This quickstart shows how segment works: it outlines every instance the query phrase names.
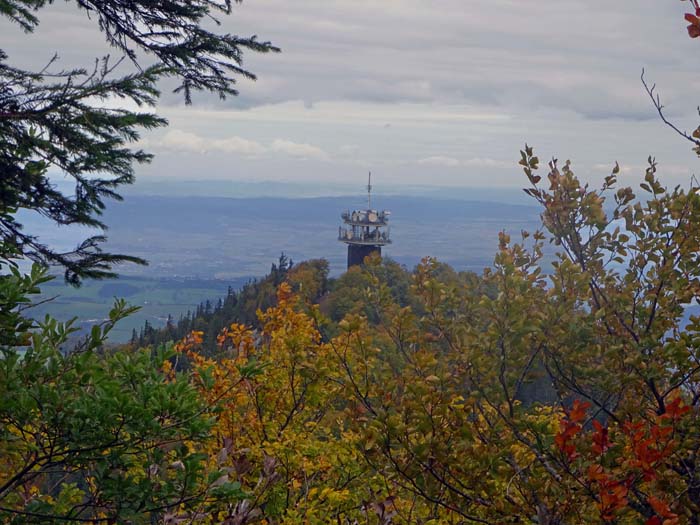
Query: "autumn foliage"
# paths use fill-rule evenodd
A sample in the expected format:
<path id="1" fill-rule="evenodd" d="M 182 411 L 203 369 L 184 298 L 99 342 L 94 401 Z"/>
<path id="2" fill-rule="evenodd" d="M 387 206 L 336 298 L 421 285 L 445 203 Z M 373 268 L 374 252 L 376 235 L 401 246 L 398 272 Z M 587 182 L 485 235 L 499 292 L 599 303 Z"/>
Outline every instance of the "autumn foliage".
<path id="1" fill-rule="evenodd" d="M 680 516 L 671 510 L 671 504 L 660 497 L 664 492 L 678 444 L 674 438 L 677 434 L 677 426 L 691 408 L 683 405 L 680 398 L 675 398 L 661 415 L 650 414 L 648 419 L 633 423 L 627 422 L 621 426 L 614 424 L 608 425 L 592 419 L 589 431 L 584 431 L 582 426 L 589 416 L 590 403 L 575 402 L 560 421 L 560 430 L 555 437 L 555 442 L 569 463 L 569 469 L 577 474 L 594 496 L 601 520 L 605 522 L 617 522 L 624 515 L 632 517 L 647 505 L 646 510 L 639 518 L 649 516 L 645 523 L 649 525 L 655 524 L 674 525 L 680 522 Z"/>
<path id="2" fill-rule="evenodd" d="M 456 271 L 428 257 L 410 273 L 391 262 L 372 259 L 330 284 L 323 264 L 303 264 L 288 270 L 271 299 L 267 287 L 254 324 L 231 321 L 214 337 L 195 330 L 176 344 L 157 350 L 129 349 L 97 356 L 103 337 L 98 329 L 85 352 L 60 356 L 66 328 L 54 323 L 36 334 L 24 359 L 7 349 L 2 365 L 0 512 L 6 522 L 82 521 L 112 523 L 339 524 L 592 523 L 667 525 L 696 524 L 700 518 L 700 424 L 700 318 L 692 314 L 700 288 L 700 197 L 697 187 L 665 189 L 651 158 L 638 193 L 619 184 L 616 165 L 599 190 L 579 182 L 569 162 L 550 161 L 546 176 L 539 176 L 539 160 L 527 146 L 519 161 L 530 184 L 526 191 L 542 208 L 543 231 L 522 234 L 518 243 L 502 232 L 493 264 L 480 275 Z"/>
<path id="3" fill-rule="evenodd" d="M 689 0 L 692 5 L 694 12 L 685 14 L 685 19 L 689 24 L 687 28 L 688 33 L 691 38 L 696 38 L 700 36 L 700 6 L 697 0 Z"/>
<path id="4" fill-rule="evenodd" d="M 363 304 L 334 325 L 315 307 L 281 286 L 276 306 L 259 314 L 265 329 L 252 335 L 235 326 L 220 336 L 223 355 L 206 366 L 226 368 L 221 378 L 238 393 L 219 420 L 220 442 L 244 451 L 258 482 L 247 481 L 251 503 L 269 522 L 498 523 L 518 521 L 542 523 L 691 523 L 699 513 L 696 482 L 698 370 L 696 363 L 698 318 L 684 321 L 684 309 L 694 300 L 700 276 L 695 257 L 699 247 L 700 199 L 695 188 L 666 190 L 656 177 L 657 166 L 651 161 L 640 189 L 650 197 L 645 202 L 627 187 L 617 188 L 617 167 L 598 191 L 579 183 L 568 162 L 561 170 L 555 160 L 549 165 L 548 188 L 540 186 L 539 161 L 527 147 L 521 162 L 533 186 L 527 190 L 543 207 L 543 223 L 559 252 L 549 273 L 543 272 L 544 232 L 536 232 L 514 245 L 505 233 L 493 266 L 477 279 L 463 279 L 429 258 L 413 271 L 408 297 L 394 292 L 379 261 L 369 261 L 364 271 Z M 239 368 L 256 362 L 261 374 L 242 382 L 223 356 L 234 354 Z M 275 480 L 267 485 L 262 467 L 275 464 Z M 613 208 L 603 205 L 611 193 Z"/>
<path id="5" fill-rule="evenodd" d="M 279 284 L 272 306 L 258 310 L 255 327 L 232 322 L 216 336 L 217 351 L 201 351 L 206 335 L 196 330 L 174 346 L 175 355 L 161 365 L 164 382 L 187 380 L 212 417 L 207 440 L 189 442 L 190 452 L 203 458 L 197 506 L 180 505 L 163 516 L 172 522 L 306 524 L 608 523 L 662 525 L 695 524 L 700 516 L 698 401 L 700 397 L 700 318 L 687 314 L 700 289 L 700 198 L 697 188 L 668 190 L 661 184 L 652 158 L 637 195 L 631 188 L 618 186 L 616 165 L 599 190 L 580 183 L 569 163 L 549 162 L 546 178 L 538 175 L 539 160 L 527 146 L 520 160 L 531 187 L 526 190 L 542 207 L 543 232 L 523 233 L 519 243 L 503 232 L 493 264 L 479 276 L 458 272 L 427 258 L 410 273 L 375 258 L 329 285 L 308 264 Z"/>
<path id="6" fill-rule="evenodd" d="M 2 523 L 353 525 L 428 524 L 435 525 L 528 523 L 541 525 L 590 524 L 700 525 L 700 213 L 699 186 L 667 188 L 652 157 L 637 190 L 620 184 L 617 164 L 598 189 L 578 180 L 571 163 L 551 159 L 542 175 L 538 156 L 526 145 L 519 160 L 529 186 L 524 190 L 541 209 L 542 229 L 514 238 L 502 231 L 493 263 L 479 275 L 455 270 L 428 257 L 411 272 L 375 257 L 330 283 L 326 260 L 293 265 L 284 256 L 268 277 L 236 296 L 223 330 L 202 331 L 196 315 L 180 341 L 143 337 L 118 350 L 106 345 L 111 328 L 134 309 L 117 300 L 110 316 L 69 347 L 78 330 L 73 322 L 33 321 L 24 313 L 49 277 L 38 264 L 26 275 L 13 260 L 24 251 L 35 259 L 66 264 L 74 283 L 84 276 L 101 276 L 122 257 L 94 252 L 95 242 L 58 259 L 16 229 L 17 206 L 5 207 L 2 219 L 15 231 L 10 242 L 0 242 L 0 517 Z M 130 76 L 115 84 L 126 96 L 152 102 L 154 79 L 167 71 L 147 69 L 148 84 L 136 89 Z M 97 208 L 115 183 L 96 179 L 82 182 Z M 118 159 L 139 160 L 126 150 L 103 166 L 130 181 L 132 171 Z M 685 15 L 689 37 L 700 38 L 700 2 L 691 0 L 692 12 Z M 31 161 L 24 168 L 43 181 L 47 166 Z M 208 8 L 191 4 L 183 16 L 198 21 Z M 672 127 L 700 150 L 700 128 L 690 135 Z M 667 122 L 654 87 L 646 87 L 662 119 Z M 274 49 L 253 40 L 235 43 L 262 51 Z M 199 51 L 217 47 L 217 38 L 195 43 Z M 135 121 L 127 114 L 117 128 L 131 130 Z M 215 74 L 213 91 L 231 92 Z M 46 88 L 66 94 L 72 83 Z M 34 24 L 30 10 L 14 13 Z M 40 209 L 46 202 L 28 202 L 29 209 Z M 144 114 L 141 124 L 157 121 Z"/>
<path id="7" fill-rule="evenodd" d="M 520 161 L 532 185 L 527 191 L 542 207 L 545 232 L 524 233 L 519 244 L 503 233 L 493 266 L 478 277 L 459 274 L 428 258 L 412 272 L 407 290 L 380 260 L 369 260 L 359 275 L 355 269 L 344 282 L 363 287 L 337 323 L 326 316 L 340 304 L 333 296 L 319 305 L 282 282 L 274 306 L 258 313 L 259 330 L 233 323 L 219 334 L 217 355 L 206 357 L 197 350 L 203 335 L 196 332 L 177 345 L 177 367 L 189 370 L 192 383 L 216 415 L 207 454 L 210 481 L 239 491 L 237 503 L 217 507 L 203 521 L 231 523 L 606 523 L 693 524 L 700 514 L 696 451 L 700 445 L 696 407 L 700 396 L 698 318 L 684 314 L 697 295 L 700 271 L 695 258 L 700 248 L 700 198 L 696 188 L 666 190 L 656 177 L 657 165 L 651 160 L 641 187 L 646 202 L 627 187 L 617 188 L 617 166 L 598 191 L 579 183 L 569 163 L 550 162 L 546 188 L 540 184 L 539 161 L 527 147 Z M 550 237 L 558 253 L 545 273 L 545 240 Z M 345 292 L 334 284 L 329 294 Z M 173 364 L 165 364 L 166 374 L 173 374 Z"/>

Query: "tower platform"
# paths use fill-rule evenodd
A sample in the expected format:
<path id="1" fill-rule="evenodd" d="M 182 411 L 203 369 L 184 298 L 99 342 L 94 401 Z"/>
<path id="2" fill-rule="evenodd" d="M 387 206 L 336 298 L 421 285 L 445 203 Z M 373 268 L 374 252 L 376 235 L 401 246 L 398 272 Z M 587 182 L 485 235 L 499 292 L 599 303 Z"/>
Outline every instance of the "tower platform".
<path id="1" fill-rule="evenodd" d="M 364 258 L 375 253 L 381 255 L 381 248 L 391 243 L 389 223 L 390 212 L 386 210 L 379 211 L 371 208 L 371 172 L 368 179 L 367 190 L 368 194 L 367 209 L 363 209 L 343 212 L 341 216 L 345 226 L 339 226 L 338 240 L 348 245 L 347 267 L 363 264 Z"/>

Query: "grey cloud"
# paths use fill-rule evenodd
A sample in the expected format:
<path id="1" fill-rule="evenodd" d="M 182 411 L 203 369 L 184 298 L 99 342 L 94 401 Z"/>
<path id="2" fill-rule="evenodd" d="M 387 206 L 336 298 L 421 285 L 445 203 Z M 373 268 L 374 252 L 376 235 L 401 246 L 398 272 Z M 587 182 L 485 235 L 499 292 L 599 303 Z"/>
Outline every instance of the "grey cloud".
<path id="1" fill-rule="evenodd" d="M 142 146 L 163 152 L 174 153 L 192 153 L 205 154 L 214 152 L 228 154 L 232 154 L 251 159 L 255 159 L 267 154 L 281 154 L 298 159 L 330 160 L 330 156 L 320 147 L 307 143 L 302 143 L 280 138 L 275 139 L 267 146 L 257 141 L 237 136 L 229 136 L 217 138 L 201 136 L 193 132 L 171 127 L 159 140 L 142 140 Z"/>
<path id="2" fill-rule="evenodd" d="M 320 148 L 311 144 L 294 142 L 289 140 L 280 139 L 276 139 L 272 142 L 271 147 L 272 151 L 283 153 L 296 158 L 307 159 L 328 160 L 329 157 L 327 153 Z"/>
<path id="3" fill-rule="evenodd" d="M 482 168 L 513 168 L 516 164 L 512 161 L 498 160 L 493 158 L 475 157 L 463 160 L 448 156 L 442 156 L 438 155 L 424 158 L 418 160 L 417 164 L 421 165 L 436 166 L 451 168 L 463 167 Z"/>
<path id="4" fill-rule="evenodd" d="M 204 170 L 218 173 L 217 177 L 335 179 L 346 180 L 366 166 L 396 184 L 430 177 L 430 183 L 469 184 L 513 184 L 520 181 L 516 154 L 526 140 L 536 146 L 541 155 L 569 155 L 583 165 L 608 164 L 638 165 L 651 153 L 663 154 L 664 163 L 697 162 L 687 145 L 659 123 L 638 79 L 643 66 L 650 80 L 657 83 L 668 113 L 688 129 L 694 129 L 700 82 L 697 71 L 698 42 L 687 38 L 683 14 L 688 5 L 672 0 L 437 0 L 247 0 L 222 20 L 222 31 L 246 35 L 257 34 L 283 48 L 282 55 L 244 55 L 244 66 L 258 74 L 258 82 L 239 81 L 240 96 L 221 103 L 218 99 L 196 96 L 192 108 L 182 108 L 182 97 L 171 94 L 164 84 L 160 111 L 173 123 L 170 132 L 148 134 L 149 146 L 162 154 L 142 173 L 187 176 Z M 95 24 L 71 4 L 55 3 L 39 12 L 43 23 L 35 34 L 27 35 L 0 18 L 0 47 L 9 52 L 11 64 L 40 68 L 55 50 L 61 54 L 62 66 L 89 65 L 94 56 L 110 52 Z M 686 180 L 680 167 L 676 180 Z"/>
<path id="5" fill-rule="evenodd" d="M 417 161 L 418 164 L 433 165 L 437 166 L 450 167 L 455 167 L 460 166 L 461 162 L 457 159 L 452 157 L 444 156 L 432 156 L 430 157 L 422 158 Z"/>
<path id="6" fill-rule="evenodd" d="M 552 1 L 505 2 L 449 0 L 430 3 L 415 1 L 359 2 L 306 2 L 302 5 L 272 0 L 248 4 L 240 19 L 252 27 L 266 12 L 280 13 L 284 26 L 268 21 L 266 27 L 285 50 L 280 57 L 252 57 L 262 81 L 233 104 L 239 107 L 301 99 L 310 104 L 324 100 L 368 100 L 381 102 L 492 103 L 507 107 L 518 107 L 525 103 L 535 107 L 568 108 L 590 118 L 644 118 L 650 113 L 637 76 L 644 65 L 662 84 L 679 85 L 679 74 L 692 60 L 680 57 L 695 44 L 684 35 L 683 6 L 656 2 Z M 274 75 L 273 85 L 286 84 L 286 89 L 265 90 L 266 76 Z M 678 49 L 669 57 L 668 48 Z"/>
<path id="7" fill-rule="evenodd" d="M 179 152 L 186 152 L 205 153 L 214 151 L 239 154 L 248 157 L 257 157 L 267 151 L 267 148 L 258 142 L 240 137 L 236 136 L 214 139 L 205 138 L 193 133 L 177 129 L 171 129 L 158 141 L 153 142 L 153 146 L 157 149 L 162 151 Z M 146 142 L 145 147 L 151 143 Z"/>
<path id="8" fill-rule="evenodd" d="M 530 0 L 523 2 L 504 0 L 381 0 L 307 0 L 303 3 L 284 0 L 251 0 L 234 8 L 232 16 L 222 18 L 222 30 L 246 35 L 257 34 L 284 48 L 281 56 L 246 54 L 244 65 L 259 75 L 256 83 L 240 80 L 241 97 L 230 99 L 226 104 L 239 109 L 300 99 L 310 107 L 319 101 L 348 100 L 385 103 L 414 102 L 437 104 L 494 104 L 508 109 L 520 107 L 570 109 L 588 118 L 648 118 L 651 114 L 637 77 L 643 65 L 662 88 L 666 86 L 688 86 L 682 89 L 667 87 L 663 92 L 672 111 L 696 92 L 683 73 L 693 69 L 694 44 L 684 35 L 683 4 L 653 0 L 610 2 L 606 0 Z M 5 21 L 0 21 L 4 36 L 2 44 L 15 63 L 40 65 L 56 50 L 68 65 L 89 63 L 93 56 L 109 51 L 94 23 L 72 5 L 56 4 L 39 11 L 43 22 L 35 35 L 25 35 Z M 181 97 L 170 93 L 166 83 L 162 103 L 166 105 L 181 105 Z M 203 95 L 194 100 L 201 108 L 220 103 Z"/>

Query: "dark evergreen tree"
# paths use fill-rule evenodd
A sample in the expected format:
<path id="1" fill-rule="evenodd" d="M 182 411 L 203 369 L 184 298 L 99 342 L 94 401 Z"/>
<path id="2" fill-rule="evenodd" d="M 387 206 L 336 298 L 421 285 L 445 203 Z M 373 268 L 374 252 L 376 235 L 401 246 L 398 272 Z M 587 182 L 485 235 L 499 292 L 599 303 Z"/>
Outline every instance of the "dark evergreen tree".
<path id="1" fill-rule="evenodd" d="M 94 67 L 66 71 L 58 69 L 55 56 L 37 73 L 8 65 L 7 55 L 0 49 L 0 240 L 0 267 L 9 263 L 15 257 L 24 257 L 45 265 L 58 265 L 64 269 L 66 282 L 78 285 L 83 278 L 101 278 L 113 276 L 112 265 L 125 261 L 145 263 L 139 258 L 102 251 L 103 235 L 90 236 L 68 253 L 58 252 L 24 229 L 17 213 L 22 210 L 34 211 L 60 225 L 81 225 L 106 229 L 100 218 L 107 199 L 120 199 L 118 189 L 134 181 L 134 164 L 150 162 L 151 154 L 128 146 L 139 138 L 139 132 L 166 125 L 166 121 L 151 112 L 107 108 L 103 101 L 118 99 L 130 101 L 141 107 L 153 107 L 159 95 L 157 82 L 167 76 L 178 80 L 176 89 L 189 104 L 195 91 L 209 91 L 222 98 L 236 94 L 236 76 L 254 78 L 253 74 L 242 67 L 242 53 L 245 49 L 260 52 L 279 51 L 268 42 L 212 32 L 202 26 L 204 20 L 218 22 L 215 15 L 231 13 L 232 0 L 167 0 L 154 2 L 146 0 L 76 0 L 78 8 L 89 13 L 99 26 L 109 44 L 124 56 L 113 61 L 107 57 L 96 61 Z M 44 0 L 0 0 L 0 14 L 19 25 L 19 29 L 30 32 L 38 25 L 41 8 L 48 3 Z M 65 192 L 54 185 L 48 175 L 49 170 L 59 172 L 75 181 L 74 192 Z M 118 75 L 115 68 L 122 63 L 135 65 L 133 74 Z M 138 61 L 145 56 L 151 65 L 143 68 Z"/>
<path id="2" fill-rule="evenodd" d="M 294 289 L 298 289 L 303 281 L 316 284 L 305 288 L 315 288 L 318 293 L 308 298 L 313 302 L 318 302 L 328 289 L 328 262 L 322 259 L 303 262 L 293 267 L 291 261 L 283 253 L 277 263 L 272 263 L 270 273 L 263 278 L 251 280 L 238 291 L 229 286 L 227 295 L 214 303 L 210 300 L 206 300 L 199 304 L 193 313 L 189 311 L 169 330 L 167 326 L 162 329 L 154 329 L 149 321 L 144 325 L 142 345 L 158 345 L 162 343 L 181 339 L 194 330 L 203 332 L 202 350 L 212 356 L 217 350 L 217 337 L 221 330 L 232 323 L 244 324 L 255 329 L 260 328 L 257 311 L 266 309 L 275 304 L 277 288 L 281 282 L 288 281 Z"/>

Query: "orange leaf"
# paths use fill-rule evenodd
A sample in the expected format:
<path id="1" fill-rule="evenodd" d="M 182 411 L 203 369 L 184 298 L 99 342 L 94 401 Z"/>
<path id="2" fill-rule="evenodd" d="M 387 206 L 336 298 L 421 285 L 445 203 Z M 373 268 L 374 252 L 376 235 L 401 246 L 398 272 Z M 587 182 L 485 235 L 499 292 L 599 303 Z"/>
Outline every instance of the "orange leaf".
<path id="1" fill-rule="evenodd" d="M 652 437 L 658 441 L 667 438 L 673 432 L 673 428 L 668 426 L 663 426 L 653 425 L 651 431 Z"/>
<path id="2" fill-rule="evenodd" d="M 607 481 L 607 476 L 604 471 L 602 466 L 598 464 L 594 464 L 589 466 L 588 472 L 588 476 L 590 480 L 595 481 Z"/>
<path id="3" fill-rule="evenodd" d="M 592 404 L 588 402 L 582 402 L 578 400 L 575 400 L 571 409 L 569 413 L 569 419 L 573 422 L 579 423 L 585 419 L 587 410 Z"/>
<path id="4" fill-rule="evenodd" d="M 678 515 L 672 512 L 668 504 L 660 499 L 652 495 L 648 497 L 647 501 L 657 515 L 663 518 L 663 525 L 676 525 L 678 522 Z"/>
<path id="5" fill-rule="evenodd" d="M 663 413 L 661 417 L 665 419 L 670 419 L 674 421 L 678 421 L 682 416 L 690 410 L 690 407 L 682 405 L 681 397 L 676 397 L 675 399 L 666 405 L 664 415 Z M 692 26 L 697 28 L 698 34 L 697 36 L 700 36 L 700 27 Z"/>

